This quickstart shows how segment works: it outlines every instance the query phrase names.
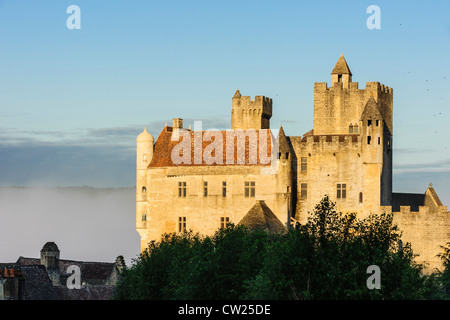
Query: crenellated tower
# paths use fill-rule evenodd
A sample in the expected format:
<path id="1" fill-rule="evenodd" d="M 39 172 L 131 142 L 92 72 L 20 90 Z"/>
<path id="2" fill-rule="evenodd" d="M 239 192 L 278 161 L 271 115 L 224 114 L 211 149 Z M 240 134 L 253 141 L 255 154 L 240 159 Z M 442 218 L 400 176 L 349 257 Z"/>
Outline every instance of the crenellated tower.
<path id="1" fill-rule="evenodd" d="M 362 163 L 353 165 L 362 168 L 355 173 L 360 175 L 361 183 L 358 187 L 359 203 L 363 204 L 366 210 L 374 210 L 380 206 L 390 205 L 392 200 L 392 145 L 393 123 L 393 89 L 378 82 L 366 82 L 366 89 L 358 89 L 358 82 L 352 82 L 352 73 L 343 55 L 341 55 L 331 73 L 331 87 L 327 87 L 327 83 L 314 83 L 314 128 L 312 132 L 313 136 L 336 135 L 348 135 L 357 136 L 360 143 L 358 157 Z"/>
<path id="2" fill-rule="evenodd" d="M 359 121 L 367 102 L 371 96 L 374 98 L 391 135 L 393 134 L 393 89 L 377 82 L 366 82 L 366 89 L 358 89 L 358 82 L 352 82 L 352 74 L 348 65 L 343 55 L 341 55 L 331 73 L 331 87 L 328 87 L 326 82 L 314 83 L 314 135 L 337 134 L 349 134 L 358 133 Z"/>
<path id="3" fill-rule="evenodd" d="M 231 126 L 233 130 L 240 129 L 270 129 L 270 119 L 272 115 L 272 99 L 264 96 L 256 96 L 252 101 L 250 96 L 242 96 L 238 89 L 232 99 L 232 107 Z"/>

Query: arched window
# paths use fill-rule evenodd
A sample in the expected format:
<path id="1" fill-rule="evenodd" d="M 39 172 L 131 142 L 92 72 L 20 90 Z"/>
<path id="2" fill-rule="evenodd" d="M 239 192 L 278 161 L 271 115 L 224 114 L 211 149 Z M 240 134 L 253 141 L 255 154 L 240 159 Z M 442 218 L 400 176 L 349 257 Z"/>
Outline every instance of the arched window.
<path id="1" fill-rule="evenodd" d="M 350 124 L 349 129 L 349 133 L 352 134 L 353 134 L 353 126 L 354 125 Z"/>
<path id="2" fill-rule="evenodd" d="M 144 185 L 142 188 L 142 193 L 146 193 L 146 188 Z"/>
<path id="3" fill-rule="evenodd" d="M 357 134 L 358 132 L 358 126 L 356 123 L 354 126 L 354 133 Z"/>

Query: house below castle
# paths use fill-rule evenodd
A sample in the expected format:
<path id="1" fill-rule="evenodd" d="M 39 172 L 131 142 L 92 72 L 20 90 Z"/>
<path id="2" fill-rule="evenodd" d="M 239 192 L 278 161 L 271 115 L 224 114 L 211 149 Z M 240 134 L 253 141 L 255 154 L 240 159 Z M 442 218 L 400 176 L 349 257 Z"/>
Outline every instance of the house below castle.
<path id="1" fill-rule="evenodd" d="M 107 300 L 111 298 L 114 292 L 115 285 L 119 278 L 122 269 L 125 265 L 123 257 L 119 256 L 114 263 L 96 262 L 89 262 L 60 259 L 60 252 L 57 246 L 54 242 L 47 242 L 42 249 L 40 258 L 33 258 L 19 257 L 15 263 L 0 263 L 0 300 Z M 70 278 L 73 274 L 75 269 L 79 270 L 80 280 L 80 287 L 73 286 Z"/>

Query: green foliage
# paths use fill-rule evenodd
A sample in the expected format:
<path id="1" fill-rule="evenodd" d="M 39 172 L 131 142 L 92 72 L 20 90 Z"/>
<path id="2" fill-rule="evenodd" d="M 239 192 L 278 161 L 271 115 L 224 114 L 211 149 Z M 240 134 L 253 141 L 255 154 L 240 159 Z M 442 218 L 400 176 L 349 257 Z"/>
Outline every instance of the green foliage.
<path id="1" fill-rule="evenodd" d="M 152 242 L 129 269 L 125 270 L 123 278 L 116 287 L 116 299 L 265 299 L 440 299 L 446 297 L 441 284 L 444 279 L 450 280 L 450 246 L 446 253 L 446 274 L 426 276 L 422 274 L 422 266 L 415 263 L 410 244 L 400 245 L 401 233 L 393 223 L 393 214 L 370 215 L 366 219 L 358 220 L 355 214 L 344 214 L 336 212 L 334 203 L 326 196 L 315 208 L 306 224 L 290 230 L 283 234 L 273 234 L 259 230 L 252 231 L 245 227 L 230 224 L 225 228 L 219 229 L 213 236 L 202 236 L 189 232 L 165 235 L 159 243 Z M 381 269 L 381 289 L 367 289 L 366 282 L 369 276 L 366 268 L 375 264 Z"/>

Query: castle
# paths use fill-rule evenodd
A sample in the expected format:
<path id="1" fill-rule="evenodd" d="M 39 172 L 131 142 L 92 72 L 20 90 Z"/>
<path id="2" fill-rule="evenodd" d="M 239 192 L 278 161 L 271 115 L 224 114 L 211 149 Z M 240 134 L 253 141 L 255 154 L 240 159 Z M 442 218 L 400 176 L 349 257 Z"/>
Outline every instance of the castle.
<path id="1" fill-rule="evenodd" d="M 411 242 L 418 261 L 426 263 L 429 270 L 440 267 L 441 263 L 436 255 L 450 239 L 450 214 L 440 200 L 431 184 L 424 194 L 392 193 L 393 89 L 378 82 L 366 82 L 365 89 L 360 89 L 357 82 L 352 82 L 352 73 L 342 54 L 331 73 L 331 87 L 324 82 L 314 84 L 314 128 L 302 136 L 286 136 L 283 128 L 272 130 L 269 125 L 272 114 L 272 99 L 262 96 L 242 96 L 238 89 L 232 99 L 231 130 L 209 131 L 183 128 L 183 119 L 175 118 L 172 126 L 165 126 L 156 141 L 146 129 L 137 138 L 136 227 L 141 239 L 141 250 L 145 249 L 150 241 L 159 240 L 162 234 L 190 229 L 203 234 L 211 234 L 229 222 L 240 223 L 275 231 L 290 227 L 295 223 L 306 223 L 308 215 L 327 193 L 340 212 L 356 212 L 360 219 L 372 213 L 392 212 L 396 223 L 403 232 L 402 241 Z"/>

